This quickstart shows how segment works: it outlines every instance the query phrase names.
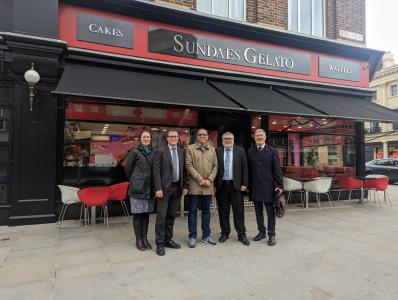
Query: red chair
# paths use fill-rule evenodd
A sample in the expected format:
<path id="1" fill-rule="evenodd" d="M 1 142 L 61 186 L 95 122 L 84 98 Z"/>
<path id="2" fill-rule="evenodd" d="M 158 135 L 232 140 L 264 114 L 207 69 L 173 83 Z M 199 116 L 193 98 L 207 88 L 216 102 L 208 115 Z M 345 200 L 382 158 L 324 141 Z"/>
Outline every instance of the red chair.
<path id="1" fill-rule="evenodd" d="M 127 195 L 129 184 L 129 182 L 123 182 L 121 183 L 120 183 L 109 186 L 110 193 L 109 196 L 109 200 L 111 201 L 115 201 L 120 202 L 125 215 L 128 218 L 129 214 L 127 206 L 125 202 Z"/>
<path id="2" fill-rule="evenodd" d="M 106 204 L 108 202 L 109 198 L 110 191 L 109 187 L 105 186 L 98 187 L 92 187 L 84 188 L 78 191 L 78 196 L 80 200 L 84 205 L 84 212 L 85 224 L 88 224 L 88 208 L 95 206 L 101 206 L 104 213 L 104 224 L 109 225 L 108 216 L 108 210 Z"/>
<path id="3" fill-rule="evenodd" d="M 379 201 L 380 206 L 381 206 L 381 202 L 378 193 L 380 191 L 384 193 L 384 201 L 387 205 L 387 200 L 386 202 L 387 196 L 390 204 L 391 208 L 392 207 L 391 200 L 387 190 L 389 182 L 389 177 L 385 176 L 385 177 L 372 178 L 368 178 L 364 180 L 363 188 L 366 189 L 370 191 L 374 191 L 375 197 L 375 202 L 376 200 L 376 196 Z"/>
<path id="4" fill-rule="evenodd" d="M 338 176 L 337 178 L 339 185 L 338 201 L 340 199 L 340 195 L 341 191 L 348 190 L 349 192 L 349 199 L 348 199 L 351 203 L 351 194 L 353 189 L 361 189 L 363 186 L 363 181 L 359 179 L 354 178 L 349 176 Z"/>

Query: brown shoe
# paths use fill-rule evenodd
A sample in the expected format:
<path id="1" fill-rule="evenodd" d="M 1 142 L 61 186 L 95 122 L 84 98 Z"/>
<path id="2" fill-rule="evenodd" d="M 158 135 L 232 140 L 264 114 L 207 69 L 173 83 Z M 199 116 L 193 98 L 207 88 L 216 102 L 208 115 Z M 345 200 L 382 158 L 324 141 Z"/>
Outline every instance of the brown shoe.
<path id="1" fill-rule="evenodd" d="M 276 242 L 275 236 L 269 236 L 268 244 L 269 246 L 273 246 L 277 243 Z"/>
<path id="2" fill-rule="evenodd" d="M 266 238 L 266 236 L 265 232 L 259 232 L 253 239 L 253 241 L 259 241 L 265 238 Z"/>

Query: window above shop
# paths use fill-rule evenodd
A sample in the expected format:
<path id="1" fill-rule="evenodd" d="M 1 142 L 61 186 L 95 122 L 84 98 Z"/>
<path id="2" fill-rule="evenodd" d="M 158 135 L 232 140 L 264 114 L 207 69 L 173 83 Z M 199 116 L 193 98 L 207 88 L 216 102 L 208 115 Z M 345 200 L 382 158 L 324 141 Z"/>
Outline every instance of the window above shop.
<path id="1" fill-rule="evenodd" d="M 393 98 L 393 96 L 397 96 L 398 94 L 398 85 L 396 84 L 394 84 L 390 86 L 390 94 Z"/>
<path id="2" fill-rule="evenodd" d="M 219 16 L 233 19 L 238 20 L 245 21 L 246 17 L 246 0 L 197 0 L 197 10 L 201 12 L 207 13 Z"/>
<path id="3" fill-rule="evenodd" d="M 317 36 L 324 37 L 325 33 L 325 17 L 324 0 L 289 0 L 289 13 L 288 26 L 290 30 L 298 32 Z"/>
<path id="4" fill-rule="evenodd" d="M 373 90 L 372 101 L 377 101 L 378 95 L 377 96 L 378 93 L 376 89 L 374 92 Z"/>

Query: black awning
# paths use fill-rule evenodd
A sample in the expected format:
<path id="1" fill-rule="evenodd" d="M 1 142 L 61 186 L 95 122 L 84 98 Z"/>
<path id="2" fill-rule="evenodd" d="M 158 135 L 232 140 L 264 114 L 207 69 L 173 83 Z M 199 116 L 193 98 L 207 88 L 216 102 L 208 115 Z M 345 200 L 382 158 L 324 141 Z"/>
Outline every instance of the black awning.
<path id="1" fill-rule="evenodd" d="M 398 122 L 398 113 L 395 111 L 374 103 L 363 97 L 358 97 L 351 95 L 341 95 L 328 93 L 314 92 L 298 90 L 277 88 L 278 91 L 301 103 L 309 106 L 324 113 L 330 117 L 353 119 L 363 121 L 375 121 Z"/>
<path id="2" fill-rule="evenodd" d="M 325 113 L 317 109 L 301 103 L 272 90 L 269 86 L 262 86 L 258 85 L 216 81 L 209 81 L 209 83 L 226 95 L 244 107 L 249 111 L 254 112 L 298 115 L 321 116 L 327 116 Z"/>
<path id="3" fill-rule="evenodd" d="M 164 75 L 126 70 L 87 65 L 67 64 L 57 87 L 53 93 L 58 94 L 82 97 L 125 100 L 139 102 L 197 107 L 223 109 L 243 110 L 243 109 L 207 84 L 203 78 L 185 78 L 177 76 Z"/>

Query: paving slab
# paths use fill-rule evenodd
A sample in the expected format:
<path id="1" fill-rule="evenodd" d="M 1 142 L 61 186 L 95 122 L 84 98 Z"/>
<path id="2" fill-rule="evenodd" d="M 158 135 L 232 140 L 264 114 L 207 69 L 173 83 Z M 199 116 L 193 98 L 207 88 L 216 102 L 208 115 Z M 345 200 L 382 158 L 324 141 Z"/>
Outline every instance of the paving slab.
<path id="1" fill-rule="evenodd" d="M 153 299 L 314 299 L 318 300 L 335 299 L 398 299 L 398 185 L 388 187 L 394 207 L 368 202 L 362 205 L 355 202 L 339 201 L 332 211 L 325 202 L 321 211 L 315 206 L 305 210 L 291 204 L 284 218 L 277 220 L 277 245 L 269 248 L 265 240 L 255 242 L 251 239 L 258 233 L 252 206 L 246 209 L 246 225 L 250 246 L 244 246 L 239 242 L 233 228 L 229 239 L 224 243 L 211 246 L 198 241 L 196 248 L 192 249 L 187 246 L 187 217 L 177 217 L 173 239 L 182 245 L 181 249 L 166 249 L 166 256 L 158 257 L 154 251 L 138 251 L 135 247 L 135 241 L 130 218 L 122 217 L 110 218 L 110 227 L 100 224 L 92 226 L 80 226 L 78 221 L 66 220 L 61 230 L 54 224 L 34 225 L 15 227 L 0 227 L 0 299 Z M 221 229 L 213 211 L 211 225 L 212 235 L 217 239 Z M 149 239 L 154 247 L 154 231 L 155 215 L 150 215 Z M 198 223 L 198 236 L 202 235 Z"/>

